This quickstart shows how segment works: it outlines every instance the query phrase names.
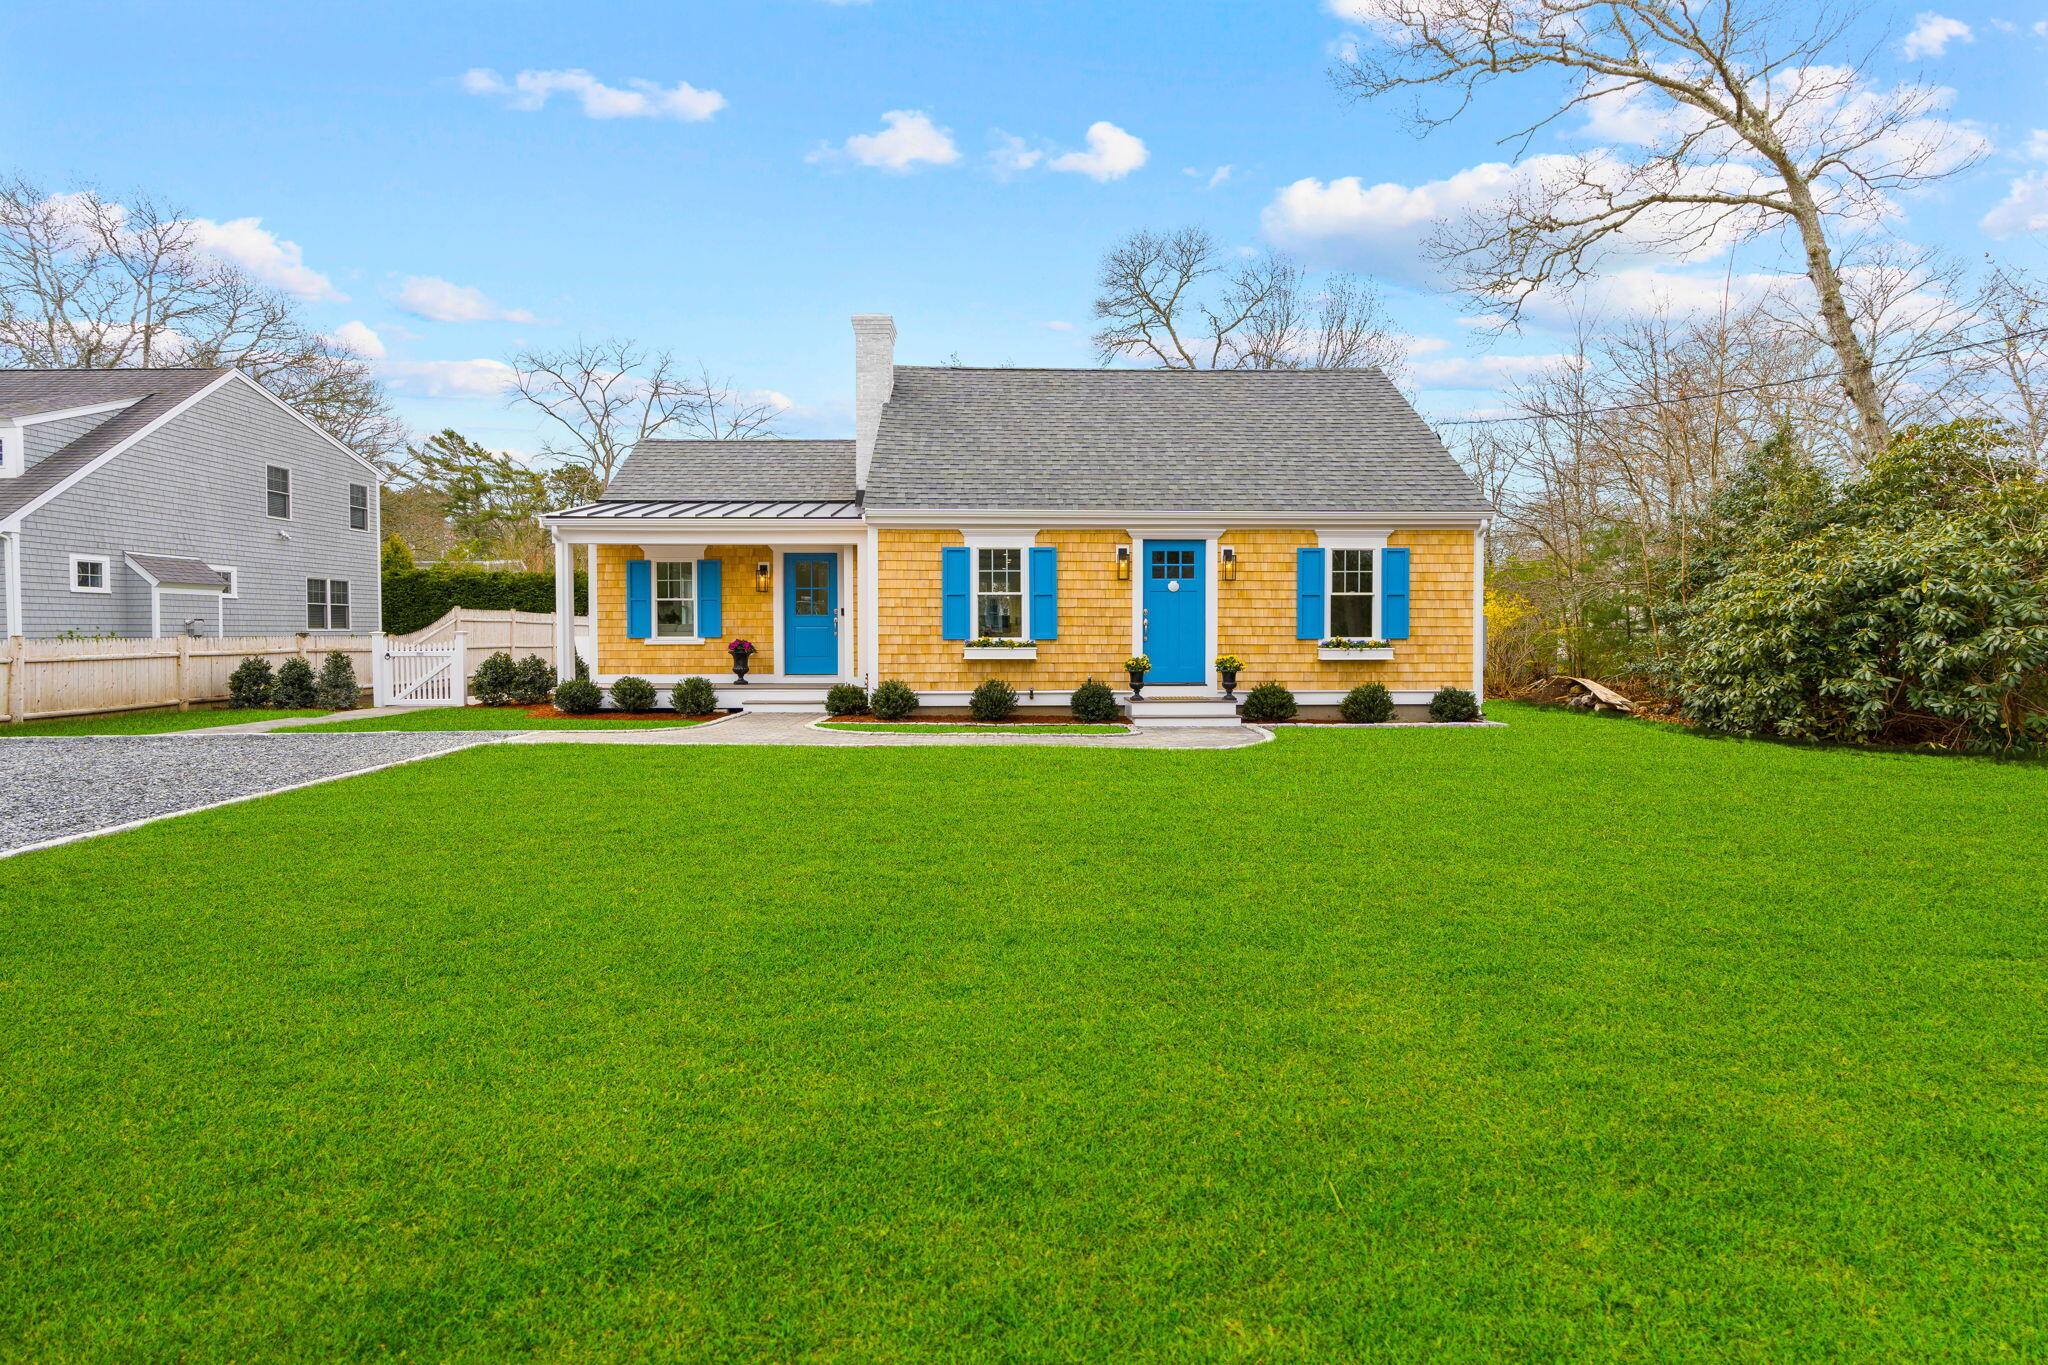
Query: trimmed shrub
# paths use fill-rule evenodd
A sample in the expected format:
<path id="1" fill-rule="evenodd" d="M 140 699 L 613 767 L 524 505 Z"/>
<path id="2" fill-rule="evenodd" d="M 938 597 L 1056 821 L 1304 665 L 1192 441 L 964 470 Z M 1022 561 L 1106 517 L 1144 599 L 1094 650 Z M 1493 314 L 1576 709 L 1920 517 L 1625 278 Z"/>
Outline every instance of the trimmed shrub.
<path id="1" fill-rule="evenodd" d="M 837 684 L 828 690 L 824 704 L 829 715 L 842 716 L 865 712 L 868 708 L 868 697 L 865 689 L 855 684 Z"/>
<path id="2" fill-rule="evenodd" d="M 1469 722 L 1480 718 L 1480 706 L 1473 694 L 1467 690 L 1446 686 L 1434 694 L 1428 708 L 1430 718 L 1437 722 Z"/>
<path id="3" fill-rule="evenodd" d="M 656 703 L 656 690 L 651 683 L 640 677 L 628 675 L 617 680 L 610 689 L 611 697 L 616 707 L 621 711 L 634 713 L 651 711 Z"/>
<path id="4" fill-rule="evenodd" d="M 877 685 L 870 696 L 869 703 L 871 713 L 881 720 L 898 721 L 906 719 L 918 709 L 921 703 L 920 696 L 901 680 L 887 679 Z"/>
<path id="5" fill-rule="evenodd" d="M 318 676 L 317 687 L 318 705 L 333 710 L 355 710 L 359 703 L 360 691 L 350 656 L 337 651 L 326 654 Z"/>
<path id="6" fill-rule="evenodd" d="M 277 668 L 272 693 L 272 704 L 279 709 L 312 709 L 318 701 L 314 674 L 309 662 L 303 658 L 293 657 L 282 662 Z"/>
<path id="7" fill-rule="evenodd" d="M 1277 722 L 1292 719 L 1298 712 L 1297 700 L 1292 692 L 1282 684 L 1269 681 L 1257 685 L 1246 696 L 1241 708 L 1243 720 L 1255 722 Z"/>
<path id="8" fill-rule="evenodd" d="M 415 568 L 381 573 L 383 629 L 395 635 L 425 628 L 454 607 L 546 613 L 554 612 L 554 582 L 552 573 Z M 576 572 L 575 603 L 579 615 L 587 611 L 587 587 L 584 572 Z"/>
<path id="9" fill-rule="evenodd" d="M 513 703 L 535 705 L 547 702 L 552 696 L 556 681 L 554 668 L 548 661 L 535 654 L 531 654 L 517 663 L 508 694 Z"/>
<path id="10" fill-rule="evenodd" d="M 579 653 L 576 657 L 574 673 L 575 678 L 588 680 L 590 673 L 588 662 Z"/>
<path id="11" fill-rule="evenodd" d="M 1018 695 L 1011 685 L 1000 679 L 988 679 L 978 686 L 970 697 L 970 712 L 976 721 L 987 723 L 1002 722 L 1015 714 L 1019 703 Z"/>
<path id="12" fill-rule="evenodd" d="M 673 688 L 670 696 L 671 704 L 680 715 L 691 716 L 712 715 L 719 707 L 714 685 L 706 677 L 694 676 L 682 680 Z"/>
<path id="13" fill-rule="evenodd" d="M 1360 685 L 1350 690 L 1340 703 L 1340 715 L 1344 721 L 1356 724 L 1376 724 L 1389 722 L 1394 717 L 1394 704 L 1389 691 L 1383 684 L 1375 682 Z"/>
<path id="14" fill-rule="evenodd" d="M 561 682 L 554 691 L 554 704 L 560 711 L 572 714 L 590 714 L 599 711 L 603 704 L 603 691 L 586 677 L 579 677 Z"/>
<path id="15" fill-rule="evenodd" d="M 1074 690 L 1070 702 L 1070 710 L 1075 720 L 1082 723 L 1096 724 L 1111 723 L 1119 718 L 1121 708 L 1111 688 L 1092 677 Z"/>
<path id="16" fill-rule="evenodd" d="M 267 659 L 251 656 L 245 658 L 231 674 L 229 679 L 230 707 L 234 709 L 268 708 L 271 704 L 275 683 L 273 669 Z"/>
<path id="17" fill-rule="evenodd" d="M 517 678 L 518 667 L 508 652 L 498 651 L 486 657 L 471 676 L 470 691 L 474 700 L 485 705 L 501 705 L 508 701 L 510 692 Z"/>

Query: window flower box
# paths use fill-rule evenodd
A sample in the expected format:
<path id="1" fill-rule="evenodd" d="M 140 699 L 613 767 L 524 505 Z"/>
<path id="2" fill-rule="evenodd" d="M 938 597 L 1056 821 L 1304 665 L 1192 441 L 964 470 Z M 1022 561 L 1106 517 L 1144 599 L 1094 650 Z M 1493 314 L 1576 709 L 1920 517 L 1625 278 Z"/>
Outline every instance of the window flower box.
<path id="1" fill-rule="evenodd" d="M 1036 641 L 978 638 L 966 642 L 964 649 L 964 658 L 968 660 L 1035 660 L 1037 656 Z"/>
<path id="2" fill-rule="evenodd" d="M 1390 641 L 1375 639 L 1367 640 L 1332 638 L 1321 641 L 1318 647 L 1318 659 L 1325 661 L 1391 661 L 1394 657 L 1394 648 Z"/>

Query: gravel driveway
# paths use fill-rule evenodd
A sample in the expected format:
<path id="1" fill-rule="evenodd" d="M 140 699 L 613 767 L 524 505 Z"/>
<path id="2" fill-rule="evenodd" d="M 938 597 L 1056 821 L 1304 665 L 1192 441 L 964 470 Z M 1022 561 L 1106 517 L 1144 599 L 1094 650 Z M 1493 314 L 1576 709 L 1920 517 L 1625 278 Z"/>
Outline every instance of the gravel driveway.
<path id="1" fill-rule="evenodd" d="M 502 735 L 482 733 L 377 733 L 274 736 L 258 734 L 130 736 L 0 740 L 0 854 L 27 845 L 371 769 L 389 763 L 496 741 Z"/>

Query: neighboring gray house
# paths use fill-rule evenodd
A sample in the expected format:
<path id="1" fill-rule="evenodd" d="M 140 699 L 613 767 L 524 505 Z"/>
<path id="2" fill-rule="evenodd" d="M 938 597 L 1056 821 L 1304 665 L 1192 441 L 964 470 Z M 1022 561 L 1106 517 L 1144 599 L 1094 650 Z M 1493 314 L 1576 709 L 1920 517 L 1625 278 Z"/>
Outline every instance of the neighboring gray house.
<path id="1" fill-rule="evenodd" d="M 203 635 L 365 634 L 380 626 L 377 469 L 249 377 L 231 368 L 161 368 L 101 370 L 0 370 L 0 614 L 7 635 Z"/>

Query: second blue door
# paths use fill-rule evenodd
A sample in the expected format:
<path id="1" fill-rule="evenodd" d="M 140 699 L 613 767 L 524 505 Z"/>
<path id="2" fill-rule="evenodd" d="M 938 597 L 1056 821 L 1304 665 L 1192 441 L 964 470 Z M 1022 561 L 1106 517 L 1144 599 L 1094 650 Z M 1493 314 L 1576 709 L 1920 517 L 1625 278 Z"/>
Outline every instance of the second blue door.
<path id="1" fill-rule="evenodd" d="M 838 670 L 836 579 L 837 554 L 827 553 L 792 554 L 785 556 L 785 635 L 782 666 L 785 674 L 835 674 Z"/>
<path id="2" fill-rule="evenodd" d="M 1203 541 L 1145 541 L 1143 597 L 1145 653 L 1152 663 L 1146 682 L 1173 685 L 1199 684 L 1206 680 L 1205 649 L 1206 614 Z"/>

